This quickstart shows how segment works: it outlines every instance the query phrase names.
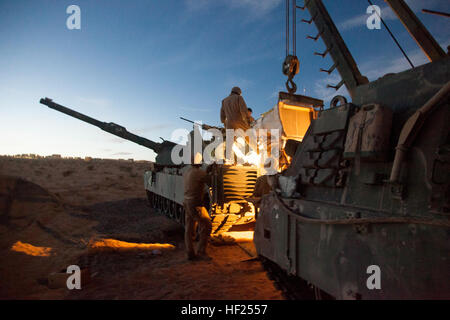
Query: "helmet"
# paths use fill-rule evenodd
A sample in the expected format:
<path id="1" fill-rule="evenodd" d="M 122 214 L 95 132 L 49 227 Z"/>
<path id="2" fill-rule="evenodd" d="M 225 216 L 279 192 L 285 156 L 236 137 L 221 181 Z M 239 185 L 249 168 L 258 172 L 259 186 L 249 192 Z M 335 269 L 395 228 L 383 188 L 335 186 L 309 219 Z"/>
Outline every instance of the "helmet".
<path id="1" fill-rule="evenodd" d="M 233 87 L 231 91 L 233 93 L 237 93 L 235 94 L 241 95 L 242 92 L 240 88 L 238 87 Z"/>

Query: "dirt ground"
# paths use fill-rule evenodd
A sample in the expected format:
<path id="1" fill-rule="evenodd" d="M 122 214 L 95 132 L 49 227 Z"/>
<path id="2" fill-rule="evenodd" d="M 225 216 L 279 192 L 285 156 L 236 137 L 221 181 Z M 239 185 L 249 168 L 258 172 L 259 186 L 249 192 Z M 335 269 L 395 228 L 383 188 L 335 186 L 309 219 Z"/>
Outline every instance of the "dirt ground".
<path id="1" fill-rule="evenodd" d="M 139 162 L 112 160 L 50 159 L 32 159 L 0 157 L 0 273 L 0 299 L 282 299 L 281 291 L 277 290 L 258 260 L 251 259 L 238 245 L 210 245 L 208 251 L 213 260 L 188 262 L 184 254 L 183 229 L 178 224 L 154 212 L 148 207 L 143 186 L 143 173 L 149 166 L 149 162 Z M 64 285 L 51 290 L 54 273 L 65 272 L 68 265 L 79 265 L 82 270 L 82 290 L 68 290 Z M 154 251 L 153 244 L 162 244 L 162 248 Z M 109 242 L 112 246 L 98 246 Z M 173 249 L 165 248 L 173 244 Z"/>

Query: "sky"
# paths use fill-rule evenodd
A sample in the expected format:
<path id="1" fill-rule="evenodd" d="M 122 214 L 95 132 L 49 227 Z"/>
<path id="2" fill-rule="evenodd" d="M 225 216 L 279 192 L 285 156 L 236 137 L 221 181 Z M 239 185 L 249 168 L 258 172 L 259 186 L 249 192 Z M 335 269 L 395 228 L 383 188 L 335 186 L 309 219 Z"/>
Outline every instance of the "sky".
<path id="1" fill-rule="evenodd" d="M 131 132 L 155 141 L 161 141 L 160 137 L 170 140 L 175 129 L 192 129 L 191 125 L 178 118 L 183 117 L 212 125 L 221 125 L 219 115 L 221 100 L 227 96 L 234 85 L 242 88 L 244 98 L 256 118 L 276 105 L 278 92 L 284 90 L 286 78 L 280 70 L 285 56 L 285 0 L 4 0 L 0 0 L 0 129 L 0 155 L 32 153 L 43 155 L 60 154 L 64 156 L 146 160 L 154 160 L 154 152 L 51 109 L 39 103 L 40 98 L 49 97 L 58 103 L 102 121 L 120 124 Z M 374 80 L 387 73 L 408 70 L 408 64 L 385 30 L 369 30 L 366 25 L 368 2 L 363 0 L 323 0 L 364 76 Z M 326 84 L 337 84 L 341 79 L 336 70 L 331 76 L 320 72 L 320 68 L 327 69 L 333 64 L 330 57 L 321 58 L 312 53 L 326 50 L 322 40 L 315 42 L 305 37 L 318 34 L 315 26 L 297 22 L 297 55 L 300 60 L 300 72 L 294 79 L 299 88 L 298 93 L 321 99 L 328 103 L 335 94 L 347 94 L 346 89 L 327 89 Z M 408 0 L 407 2 L 444 49 L 450 44 L 450 19 L 422 13 L 421 8 L 450 12 L 450 2 L 446 0 Z M 383 0 L 372 0 L 382 8 L 382 15 L 415 65 L 421 65 L 428 62 L 425 56 Z M 65 10 L 71 5 L 78 5 L 81 10 L 81 28 L 71 30 L 65 25 L 69 15 Z M 297 10 L 297 20 L 310 19 L 308 11 Z"/>

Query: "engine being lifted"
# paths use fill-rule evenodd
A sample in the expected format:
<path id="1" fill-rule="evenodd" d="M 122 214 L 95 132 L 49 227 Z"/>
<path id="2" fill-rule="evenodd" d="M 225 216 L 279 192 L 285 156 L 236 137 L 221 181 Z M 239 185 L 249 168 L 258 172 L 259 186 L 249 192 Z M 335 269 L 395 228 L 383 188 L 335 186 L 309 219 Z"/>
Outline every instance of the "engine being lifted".
<path id="1" fill-rule="evenodd" d="M 239 230 L 253 230 L 255 215 L 258 209 L 254 204 L 260 199 L 255 194 L 255 188 L 259 178 L 268 173 L 267 164 L 258 154 L 253 163 L 237 164 L 219 164 L 203 165 L 205 170 L 208 169 L 211 179 L 211 186 L 205 192 L 205 205 L 211 217 L 213 225 L 212 235 L 228 231 Z M 274 130 L 280 133 L 277 141 L 271 140 L 271 148 L 279 147 L 281 152 L 273 162 L 272 168 L 273 173 L 279 172 L 290 164 L 293 148 L 301 142 L 311 122 L 317 115 L 318 110 L 323 107 L 323 101 L 309 97 L 280 92 L 279 101 L 275 107 L 262 115 L 253 125 L 251 129 L 258 131 L 267 131 Z M 183 172 L 188 169 L 188 165 L 169 165 L 156 163 L 151 170 L 147 171 L 144 176 L 145 188 L 151 205 L 170 218 L 175 220 L 184 225 L 183 189 Z M 213 141 L 203 141 L 203 150 Z M 198 127 L 195 124 L 190 136 Z M 263 140 L 262 144 L 268 142 Z"/>
<path id="2" fill-rule="evenodd" d="M 256 210 L 254 192 L 259 178 L 268 172 L 265 162 L 257 150 L 256 156 L 243 164 L 234 163 L 203 165 L 208 170 L 211 178 L 211 186 L 205 190 L 205 206 L 208 210 L 213 224 L 213 234 L 218 234 L 229 230 L 233 227 L 243 230 L 247 226 L 253 231 Z M 150 205 L 168 217 L 184 225 L 185 221 L 183 203 L 184 192 L 183 181 L 183 174 L 190 164 L 174 164 L 173 158 L 174 148 L 181 150 L 191 149 L 190 145 L 182 146 L 166 140 L 160 143 L 132 134 L 124 127 L 114 123 L 108 123 L 100 121 L 56 103 L 49 98 L 41 99 L 41 103 L 53 109 L 98 127 L 103 130 L 127 140 L 134 142 L 152 150 L 157 153 L 156 160 L 148 171 L 144 172 L 144 185 Z M 272 157 L 270 169 L 275 173 L 280 171 L 289 165 L 292 154 L 293 146 L 301 142 L 311 122 L 317 115 L 317 110 L 323 106 L 323 101 L 303 96 L 284 93 L 280 93 L 278 104 L 255 121 L 252 129 L 256 131 L 268 131 L 273 130 L 278 133 L 276 139 L 270 139 L 271 147 L 279 147 L 281 152 Z M 201 139 L 202 151 L 214 141 Z M 194 136 L 199 128 L 197 124 L 188 136 L 188 142 Z M 204 128 L 216 128 L 204 125 Z"/>

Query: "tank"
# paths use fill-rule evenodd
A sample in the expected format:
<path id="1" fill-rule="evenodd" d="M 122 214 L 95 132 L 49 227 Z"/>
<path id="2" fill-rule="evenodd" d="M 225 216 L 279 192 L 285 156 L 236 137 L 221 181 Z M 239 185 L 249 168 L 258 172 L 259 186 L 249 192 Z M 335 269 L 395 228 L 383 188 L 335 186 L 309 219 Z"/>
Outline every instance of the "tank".
<path id="1" fill-rule="evenodd" d="M 300 279 L 314 289 L 317 297 L 329 297 L 339 299 L 450 299 L 450 244 L 449 240 L 450 188 L 450 137 L 449 133 L 450 115 L 450 58 L 439 46 L 404 1 L 386 1 L 404 24 L 430 59 L 430 63 L 396 74 L 389 74 L 370 82 L 363 76 L 321 0 L 308 0 L 302 8 L 308 10 L 334 62 L 334 67 L 342 77 L 341 85 L 345 84 L 351 97 L 351 102 L 340 96 L 334 97 L 329 108 L 320 111 L 310 124 L 301 142 L 296 145 L 291 164 L 281 173 L 277 174 L 273 190 L 262 197 L 260 210 L 256 220 L 254 240 L 258 255 L 292 277 Z"/>
<path id="2" fill-rule="evenodd" d="M 52 99 L 44 98 L 39 101 L 48 107 L 90 124 L 119 137 L 133 142 L 150 149 L 157 153 L 156 160 L 144 174 L 144 185 L 150 206 L 171 219 L 175 220 L 184 226 L 185 221 L 183 203 L 184 192 L 183 183 L 183 174 L 187 169 L 189 165 L 174 165 L 171 155 L 173 148 L 178 144 L 165 140 L 160 143 L 141 137 L 129 132 L 126 128 L 114 123 L 103 122 L 56 103 Z M 218 234 L 227 231 L 235 225 L 242 229 L 242 225 L 251 228 L 254 218 L 255 209 L 251 202 L 245 200 L 252 195 L 256 181 L 257 171 L 255 166 L 213 165 L 209 169 L 212 180 L 212 186 L 209 190 L 205 190 L 205 206 L 209 211 L 213 225 L 212 234 Z M 202 141 L 204 149 L 209 141 Z M 204 125 L 208 128 L 216 128 Z"/>
<path id="3" fill-rule="evenodd" d="M 262 163 L 256 162 L 251 164 L 214 164 L 203 167 L 209 171 L 211 179 L 211 187 L 205 191 L 205 205 L 210 215 L 213 227 L 212 236 L 228 231 L 239 230 L 253 230 L 257 208 L 254 203 L 259 201 L 259 197 L 254 194 L 258 178 L 267 173 Z M 56 103 L 51 98 L 40 99 L 41 104 L 95 126 L 107 132 L 150 149 L 157 153 L 156 160 L 144 174 L 144 185 L 150 206 L 184 226 L 184 212 L 183 201 L 184 195 L 183 174 L 190 167 L 184 164 L 178 165 L 174 164 L 171 157 L 174 147 L 183 147 L 167 140 L 158 143 L 131 133 L 124 127 L 114 123 L 103 122 Z M 255 122 L 254 129 L 275 129 L 281 131 L 280 144 L 283 151 L 287 141 L 298 142 L 302 140 L 311 120 L 316 114 L 316 108 L 323 107 L 323 101 L 299 95 L 280 93 L 279 103 Z M 203 129 L 218 129 L 222 131 L 223 139 L 226 139 L 224 129 L 212 126 L 202 125 Z M 195 123 L 188 140 L 192 140 L 195 132 L 200 126 Z M 213 141 L 202 141 L 202 151 Z M 277 172 L 281 169 L 278 158 L 274 165 Z"/>

